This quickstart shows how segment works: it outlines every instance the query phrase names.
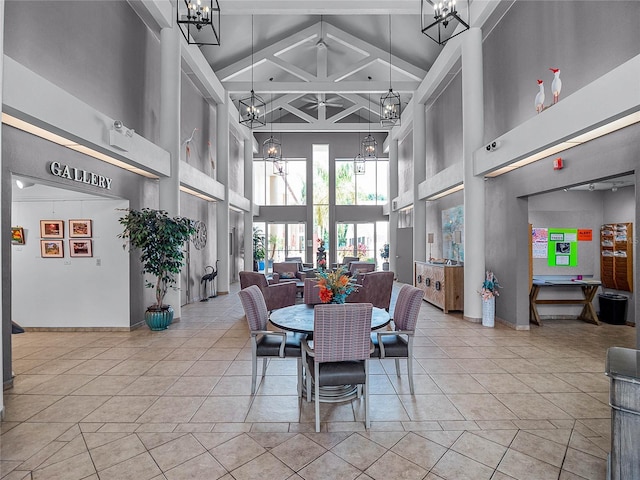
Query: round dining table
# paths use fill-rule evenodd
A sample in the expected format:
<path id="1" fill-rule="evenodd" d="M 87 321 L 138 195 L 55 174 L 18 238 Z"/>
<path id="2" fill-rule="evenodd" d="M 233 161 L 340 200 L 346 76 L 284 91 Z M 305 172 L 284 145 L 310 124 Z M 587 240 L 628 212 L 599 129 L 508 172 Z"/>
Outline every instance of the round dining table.
<path id="1" fill-rule="evenodd" d="M 291 306 L 282 308 L 272 311 L 270 315 L 270 322 L 275 326 L 287 331 L 310 334 L 313 334 L 314 328 L 314 305 L 306 304 L 298 304 Z M 389 324 L 391 318 L 389 312 L 383 309 L 374 307 L 372 311 L 371 329 L 374 330 L 381 328 Z"/>

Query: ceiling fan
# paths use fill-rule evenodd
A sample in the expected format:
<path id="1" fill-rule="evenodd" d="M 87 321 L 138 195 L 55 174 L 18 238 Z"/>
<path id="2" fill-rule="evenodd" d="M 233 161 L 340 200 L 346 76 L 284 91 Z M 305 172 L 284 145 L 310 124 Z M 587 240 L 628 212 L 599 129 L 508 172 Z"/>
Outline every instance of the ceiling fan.
<path id="1" fill-rule="evenodd" d="M 309 109 L 317 109 L 320 107 L 329 107 L 342 108 L 343 104 L 340 96 L 329 97 L 324 94 L 311 94 L 301 98 L 307 104 L 302 108 Z"/>

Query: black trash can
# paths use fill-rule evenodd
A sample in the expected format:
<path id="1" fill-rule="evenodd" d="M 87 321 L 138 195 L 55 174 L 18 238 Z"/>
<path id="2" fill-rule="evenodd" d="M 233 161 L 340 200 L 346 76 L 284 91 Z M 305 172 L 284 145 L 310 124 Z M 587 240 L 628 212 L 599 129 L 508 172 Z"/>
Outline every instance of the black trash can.
<path id="1" fill-rule="evenodd" d="M 618 325 L 622 325 L 626 324 L 627 306 L 628 297 L 623 295 L 607 293 L 599 295 L 600 312 L 599 315 L 600 320 L 607 323 Z"/>

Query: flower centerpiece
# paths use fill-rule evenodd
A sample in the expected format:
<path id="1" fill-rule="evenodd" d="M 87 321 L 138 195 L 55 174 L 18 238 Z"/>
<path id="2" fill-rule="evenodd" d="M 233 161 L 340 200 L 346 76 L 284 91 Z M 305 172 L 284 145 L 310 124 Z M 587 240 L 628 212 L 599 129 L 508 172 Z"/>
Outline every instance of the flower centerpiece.
<path id="1" fill-rule="evenodd" d="M 499 292 L 498 288 L 500 287 L 499 283 L 492 271 L 486 271 L 486 276 L 481 288 L 480 293 L 483 301 L 492 299 L 493 298 L 499 296 Z"/>
<path id="2" fill-rule="evenodd" d="M 355 286 L 347 275 L 347 271 L 345 267 L 338 267 L 334 272 L 324 271 L 320 271 L 315 275 L 318 280 L 319 296 L 323 303 L 336 303 L 341 304 L 345 303 L 347 296 L 356 290 Z"/>

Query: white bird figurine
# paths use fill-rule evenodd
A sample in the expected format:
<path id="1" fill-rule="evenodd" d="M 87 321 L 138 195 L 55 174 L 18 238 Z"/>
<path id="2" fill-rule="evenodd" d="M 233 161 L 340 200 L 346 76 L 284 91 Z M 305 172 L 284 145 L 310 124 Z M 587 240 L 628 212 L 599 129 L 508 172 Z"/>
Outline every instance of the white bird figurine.
<path id="1" fill-rule="evenodd" d="M 560 69 L 550 68 L 550 69 L 554 74 L 554 78 L 551 87 L 553 95 L 553 104 L 556 104 L 558 102 L 560 93 L 562 88 L 562 82 L 560 78 Z"/>
<path id="2" fill-rule="evenodd" d="M 543 80 L 538 79 L 537 82 L 539 86 L 539 91 L 536 95 L 534 105 L 535 103 L 536 112 L 538 113 L 542 112 L 544 108 L 544 104 L 545 96 L 544 89 Z"/>

